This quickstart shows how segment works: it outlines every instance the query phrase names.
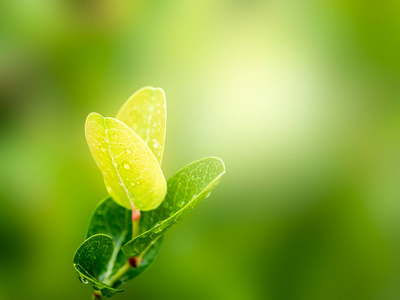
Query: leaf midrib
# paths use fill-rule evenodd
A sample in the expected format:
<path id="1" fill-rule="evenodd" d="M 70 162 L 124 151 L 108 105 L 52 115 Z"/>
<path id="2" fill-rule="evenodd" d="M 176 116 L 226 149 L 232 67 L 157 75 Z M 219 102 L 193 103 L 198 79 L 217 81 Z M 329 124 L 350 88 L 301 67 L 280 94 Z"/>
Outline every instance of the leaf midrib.
<path id="1" fill-rule="evenodd" d="M 125 240 L 127 233 L 127 229 L 123 230 L 117 242 L 115 243 L 113 252 L 107 267 L 104 278 L 104 283 L 108 285 L 110 283 L 108 282 L 112 274 L 112 271 L 114 267 L 116 259 L 118 254 L 121 249 L 122 242 Z"/>
<path id="2" fill-rule="evenodd" d="M 106 118 L 103 118 L 105 128 L 105 132 L 106 140 L 108 147 L 108 151 L 112 160 L 112 163 L 114 167 L 119 179 L 120 179 L 121 185 L 123 187 L 126 194 L 128 200 L 130 200 L 129 195 L 129 193 L 119 173 L 115 162 L 114 157 L 111 152 L 109 139 L 108 138 L 108 129 L 106 123 Z"/>

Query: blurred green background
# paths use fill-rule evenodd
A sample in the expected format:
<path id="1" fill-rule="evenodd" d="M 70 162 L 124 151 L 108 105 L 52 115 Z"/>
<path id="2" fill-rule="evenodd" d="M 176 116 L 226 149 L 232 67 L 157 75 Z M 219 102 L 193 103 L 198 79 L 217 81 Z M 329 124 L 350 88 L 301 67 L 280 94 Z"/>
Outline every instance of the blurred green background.
<path id="1" fill-rule="evenodd" d="M 84 118 L 93 111 L 112 117 L 132 93 L 144 86 L 163 87 L 167 97 L 168 123 L 163 169 L 167 179 L 188 162 L 210 155 L 222 157 L 228 171 L 216 191 L 186 219 L 168 232 L 160 258 L 150 270 L 125 286 L 127 291 L 114 299 L 251 299 L 400 299 L 400 3 L 396 1 L 335 0 L 327 1 L 303 0 L 166 0 L 162 1 L 118 0 L 60 0 L 56 1 L 8 0 L 0 3 L 0 299 L 90 299 L 90 287 L 80 283 L 72 265 L 72 255 L 83 239 L 92 210 L 106 194 L 101 174 L 91 156 L 84 137 Z"/>

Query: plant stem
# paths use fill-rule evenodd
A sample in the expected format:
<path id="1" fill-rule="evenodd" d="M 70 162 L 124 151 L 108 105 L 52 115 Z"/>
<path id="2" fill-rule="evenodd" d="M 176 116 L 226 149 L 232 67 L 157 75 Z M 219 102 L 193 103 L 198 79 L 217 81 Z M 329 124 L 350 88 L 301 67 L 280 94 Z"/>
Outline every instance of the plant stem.
<path id="1" fill-rule="evenodd" d="M 120 279 L 122 277 L 129 271 L 132 266 L 128 260 L 110 279 L 104 282 L 106 284 L 112 287 L 116 281 Z M 143 261 L 143 257 L 155 242 L 157 241 L 159 237 L 154 240 L 141 252 L 139 256 L 136 257 L 136 268 L 140 266 L 141 262 Z M 93 299 L 96 299 L 94 293 Z M 101 292 L 100 295 L 101 297 Z"/>
<path id="2" fill-rule="evenodd" d="M 138 220 L 132 221 L 132 238 L 135 238 L 138 234 L 139 236 L 139 220 L 141 219 L 136 219 Z"/>
<path id="3" fill-rule="evenodd" d="M 132 222 L 132 238 L 135 238 L 139 233 L 139 221 L 141 216 L 140 211 L 141 210 L 136 209 L 132 201 L 130 201 L 131 206 L 132 210 L 132 218 L 131 216 Z"/>
<path id="4" fill-rule="evenodd" d="M 116 273 L 109 279 L 107 283 L 109 286 L 113 286 L 114 283 L 128 272 L 131 267 L 131 266 L 128 260 L 120 269 L 119 269 L 117 273 Z"/>

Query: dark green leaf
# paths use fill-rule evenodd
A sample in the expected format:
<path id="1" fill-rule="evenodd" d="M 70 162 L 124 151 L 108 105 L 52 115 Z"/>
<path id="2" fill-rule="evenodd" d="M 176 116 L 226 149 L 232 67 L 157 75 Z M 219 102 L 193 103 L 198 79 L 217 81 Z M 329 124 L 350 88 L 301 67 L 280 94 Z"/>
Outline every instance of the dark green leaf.
<path id="1" fill-rule="evenodd" d="M 80 280 L 84 283 L 90 282 L 96 290 L 100 290 L 104 296 L 111 296 L 118 292 L 122 292 L 124 290 L 117 290 L 101 282 L 104 277 L 109 261 L 114 249 L 114 242 L 110 237 L 104 234 L 98 234 L 90 237 L 83 242 L 77 250 L 74 256 L 73 263 L 74 261 L 74 266 L 80 277 Z"/>
<path id="2" fill-rule="evenodd" d="M 122 249 L 127 255 L 134 256 L 140 255 L 151 243 L 164 234 L 169 227 L 178 222 L 192 210 L 198 204 L 205 198 L 206 199 L 219 182 L 221 177 L 225 172 L 225 168 L 221 159 L 213 157 L 207 157 L 189 164 L 175 174 L 167 183 L 167 194 L 162 204 L 156 210 L 143 212 L 145 227 L 151 228 L 125 244 Z"/>
<path id="3" fill-rule="evenodd" d="M 141 274 L 149 268 L 156 260 L 161 252 L 164 236 L 160 236 L 160 238 L 156 240 L 146 252 L 141 263 L 140 264 L 137 268 L 132 268 L 113 285 L 115 287 L 117 287 L 134 278 Z"/>
<path id="4" fill-rule="evenodd" d="M 126 209 L 118 204 L 109 197 L 101 202 L 96 208 L 92 216 L 87 233 L 87 237 L 101 233 L 106 234 L 112 238 L 115 246 L 106 267 L 102 281 L 107 283 L 127 262 L 131 256 L 127 256 L 121 251 L 121 247 L 132 238 L 132 224 L 131 215 L 132 211 Z M 132 268 L 119 280 L 113 283 L 112 287 L 116 288 L 122 283 L 139 275 L 149 268 L 157 258 L 161 249 L 163 239 L 161 238 L 146 252 L 140 265 L 136 268 Z M 143 213 L 139 224 L 140 233 L 149 229 L 148 225 L 147 214 Z"/>

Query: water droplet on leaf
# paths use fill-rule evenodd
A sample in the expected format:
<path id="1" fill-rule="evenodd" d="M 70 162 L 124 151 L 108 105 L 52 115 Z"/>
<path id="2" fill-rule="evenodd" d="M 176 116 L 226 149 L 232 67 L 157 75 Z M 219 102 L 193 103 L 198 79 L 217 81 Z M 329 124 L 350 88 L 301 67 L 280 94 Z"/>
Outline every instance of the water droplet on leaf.
<path id="1" fill-rule="evenodd" d="M 85 277 L 81 276 L 80 277 L 80 281 L 85 284 L 88 284 L 88 281 Z"/>
<path id="2" fill-rule="evenodd" d="M 159 147 L 159 143 L 157 139 L 153 139 L 152 142 L 152 144 L 154 148 L 158 148 Z"/>
<path id="3" fill-rule="evenodd" d="M 128 162 L 124 162 L 123 165 L 125 169 L 130 169 L 131 166 L 130 165 Z"/>

